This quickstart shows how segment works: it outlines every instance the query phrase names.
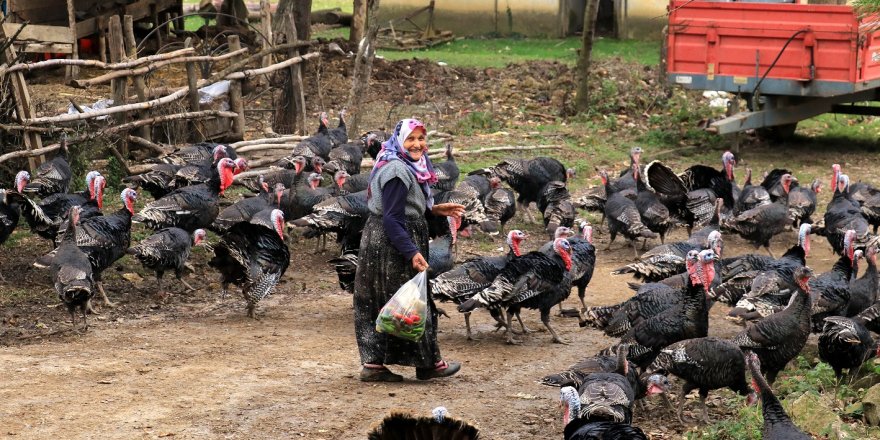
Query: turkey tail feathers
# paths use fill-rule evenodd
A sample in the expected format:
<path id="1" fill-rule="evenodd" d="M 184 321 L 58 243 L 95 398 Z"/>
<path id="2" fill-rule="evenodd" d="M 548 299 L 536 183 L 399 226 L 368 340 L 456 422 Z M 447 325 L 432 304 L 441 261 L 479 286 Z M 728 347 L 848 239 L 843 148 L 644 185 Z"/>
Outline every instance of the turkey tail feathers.
<path id="1" fill-rule="evenodd" d="M 367 438 L 369 440 L 476 440 L 480 438 L 478 429 L 470 424 L 447 416 L 437 417 L 417 417 L 413 415 L 401 412 L 395 412 L 386 417 L 381 423 L 372 429 Z"/>

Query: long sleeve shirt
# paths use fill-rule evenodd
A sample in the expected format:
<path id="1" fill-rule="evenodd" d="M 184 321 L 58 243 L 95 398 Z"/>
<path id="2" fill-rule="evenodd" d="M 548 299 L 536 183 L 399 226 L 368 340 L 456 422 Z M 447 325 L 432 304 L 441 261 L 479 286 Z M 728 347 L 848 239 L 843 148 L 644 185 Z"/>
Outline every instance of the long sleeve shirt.
<path id="1" fill-rule="evenodd" d="M 401 179 L 395 177 L 388 181 L 382 189 L 383 225 L 385 232 L 395 249 L 407 260 L 411 260 L 419 251 L 406 229 L 405 224 L 405 212 L 408 189 Z"/>

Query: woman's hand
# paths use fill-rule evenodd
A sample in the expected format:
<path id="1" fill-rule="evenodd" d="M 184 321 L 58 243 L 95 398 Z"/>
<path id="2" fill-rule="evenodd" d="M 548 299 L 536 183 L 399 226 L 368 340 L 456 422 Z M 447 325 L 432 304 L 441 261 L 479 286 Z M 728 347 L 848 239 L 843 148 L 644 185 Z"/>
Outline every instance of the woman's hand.
<path id="1" fill-rule="evenodd" d="M 429 266 L 427 262 L 424 258 L 421 253 L 418 253 L 412 257 L 412 267 L 420 272 L 427 270 Z"/>
<path id="2" fill-rule="evenodd" d="M 446 216 L 459 217 L 463 214 L 465 209 L 464 205 L 459 204 L 455 203 L 442 203 L 440 204 L 436 204 L 433 206 L 431 211 L 433 215 L 442 216 Z"/>

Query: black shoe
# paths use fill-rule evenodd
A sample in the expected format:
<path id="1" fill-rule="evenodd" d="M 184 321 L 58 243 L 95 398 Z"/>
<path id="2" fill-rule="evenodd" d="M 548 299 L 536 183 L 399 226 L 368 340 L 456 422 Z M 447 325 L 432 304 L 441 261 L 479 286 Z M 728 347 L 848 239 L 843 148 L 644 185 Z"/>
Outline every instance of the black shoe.
<path id="1" fill-rule="evenodd" d="M 435 378 L 441 378 L 455 375 L 461 369 L 461 364 L 457 362 L 444 362 L 445 368 L 416 368 L 416 377 L 420 380 L 427 380 Z"/>
<path id="2" fill-rule="evenodd" d="M 371 368 L 363 367 L 358 378 L 362 381 L 367 382 L 399 382 L 403 381 L 403 377 L 390 371 L 386 368 Z"/>

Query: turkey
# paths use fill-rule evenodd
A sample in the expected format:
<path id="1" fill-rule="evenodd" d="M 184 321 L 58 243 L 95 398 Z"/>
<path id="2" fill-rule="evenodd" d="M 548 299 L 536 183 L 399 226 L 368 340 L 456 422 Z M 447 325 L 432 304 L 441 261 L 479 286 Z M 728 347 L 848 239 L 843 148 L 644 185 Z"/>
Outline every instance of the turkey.
<path id="1" fill-rule="evenodd" d="M 541 192 L 537 202 L 538 210 L 542 213 L 545 230 L 552 239 L 554 232 L 559 226 L 574 227 L 574 222 L 577 216 L 577 212 L 574 205 L 571 200 L 571 196 L 564 182 L 556 181 L 551 181 L 545 185 Z"/>
<path id="2" fill-rule="evenodd" d="M 762 374 L 765 370 L 758 355 L 750 352 L 745 360 L 752 375 L 752 384 L 756 392 L 760 394 L 762 402 L 762 411 L 764 423 L 761 437 L 765 440 L 812 440 L 811 436 L 806 434 L 795 426 L 774 394 L 767 381 Z"/>
<path id="3" fill-rule="evenodd" d="M 793 227 L 798 227 L 804 223 L 814 223 L 811 217 L 815 210 L 817 201 L 817 197 L 821 190 L 821 182 L 815 178 L 809 188 L 799 186 L 791 188 L 788 198 L 789 215 L 794 221 Z"/>
<path id="4" fill-rule="evenodd" d="M 159 296 L 164 296 L 162 280 L 165 271 L 173 270 L 177 279 L 190 291 L 196 290 L 182 278 L 183 271 L 190 254 L 192 247 L 201 245 L 206 235 L 205 229 L 197 229 L 190 239 L 190 234 L 180 228 L 172 227 L 157 231 L 126 251 L 127 254 L 135 256 L 145 268 L 153 270 L 156 274 Z"/>
<path id="5" fill-rule="evenodd" d="M 750 325 L 743 331 L 733 338 L 733 342 L 743 350 L 747 350 L 755 352 L 761 360 L 761 370 L 770 383 L 774 382 L 778 373 L 785 367 L 787 363 L 800 353 L 809 337 L 811 325 L 810 318 L 811 301 L 810 296 L 810 280 L 813 276 L 813 271 L 805 265 L 796 269 L 794 273 L 794 278 L 796 282 L 796 289 L 786 308 Z"/>
<path id="6" fill-rule="evenodd" d="M 449 226 L 449 232 L 443 235 L 430 241 L 428 255 L 428 275 L 429 279 L 433 279 L 453 268 L 455 257 L 453 249 L 456 243 L 458 227 L 461 221 L 460 218 L 449 216 L 447 219 Z"/>
<path id="7" fill-rule="evenodd" d="M 47 196 L 38 202 L 34 201 L 20 192 L 7 194 L 10 203 L 15 203 L 20 206 L 22 215 L 27 222 L 32 232 L 54 243 L 58 235 L 58 230 L 64 222 L 66 215 L 71 207 L 86 205 L 88 201 L 94 198 L 94 180 L 100 174 L 93 170 L 86 175 L 86 190 L 72 194 L 58 193 Z M 20 171 L 16 177 L 16 187 L 22 189 L 30 175 L 25 171 Z M 78 214 L 81 220 L 96 215 L 99 211 L 87 208 L 85 212 L 81 209 Z"/>
<path id="8" fill-rule="evenodd" d="M 680 422 L 685 423 L 682 416 L 687 394 L 694 389 L 699 390 L 703 423 L 709 423 L 708 409 L 705 403 L 709 391 L 726 387 L 734 392 L 747 397 L 750 404 L 757 400 L 745 378 L 745 365 L 743 353 L 738 346 L 729 341 L 713 337 L 701 337 L 677 342 L 662 349 L 656 359 L 647 369 L 646 373 L 651 374 L 661 372 L 666 375 L 671 374 L 682 379 L 684 383 L 680 394 L 677 415 Z"/>
<path id="9" fill-rule="evenodd" d="M 567 386 L 579 388 L 590 374 L 597 373 L 618 373 L 626 378 L 633 390 L 636 398 L 642 397 L 647 391 L 641 382 L 635 365 L 626 360 L 626 349 L 613 353 L 590 356 L 577 362 L 564 371 L 546 376 L 539 380 L 539 384 L 561 388 Z"/>
<path id="10" fill-rule="evenodd" d="M 635 394 L 626 378 L 618 373 L 607 373 L 599 372 L 590 374 L 584 378 L 581 384 L 573 394 L 574 387 L 563 387 L 560 391 L 564 395 L 574 394 L 579 401 L 579 405 L 575 404 L 569 404 L 567 409 L 575 419 L 586 419 L 596 421 L 600 420 L 628 424 L 632 421 L 632 405 L 635 400 Z M 580 406 L 579 411 L 574 412 L 572 406 Z"/>
<path id="11" fill-rule="evenodd" d="M 733 154 L 726 151 L 722 156 L 723 171 L 702 165 L 693 165 L 678 175 L 659 161 L 650 162 L 644 169 L 644 180 L 645 186 L 655 192 L 663 204 L 667 206 L 671 214 L 688 225 L 688 234 L 693 228 L 703 226 L 711 220 L 714 213 L 715 200 L 721 198 L 726 209 L 734 209 L 734 180 L 733 169 L 735 161 Z"/>
<path id="12" fill-rule="evenodd" d="M 54 194 L 64 194 L 68 193 L 72 174 L 70 166 L 67 159 L 68 151 L 66 137 L 62 137 L 61 143 L 61 147 L 57 155 L 51 160 L 40 165 L 35 172 L 31 181 L 24 187 L 22 192 L 28 194 L 33 194 L 44 199 Z M 66 214 L 67 209 L 63 210 Z"/>
<path id="13" fill-rule="evenodd" d="M 166 195 L 175 189 L 173 182 L 176 174 L 184 165 L 161 163 L 156 164 L 152 164 L 149 171 L 136 175 L 124 177 L 122 182 L 140 190 L 149 192 L 154 199 L 158 199 Z"/>
<path id="14" fill-rule="evenodd" d="M 79 309 L 82 315 L 84 329 L 88 329 L 87 313 L 90 308 L 90 301 L 94 294 L 94 281 L 91 265 L 87 256 L 77 245 L 76 241 L 77 229 L 77 224 L 79 220 L 79 207 L 71 207 L 68 216 L 68 226 L 55 256 L 52 261 L 50 269 L 55 290 L 59 298 L 67 308 L 72 320 L 72 326 L 76 329 L 76 310 Z"/>
<path id="15" fill-rule="evenodd" d="M 517 202 L 519 203 L 524 216 L 528 217 L 531 222 L 535 223 L 534 216 L 528 211 L 528 206 L 539 199 L 541 189 L 548 183 L 552 181 L 558 181 L 567 182 L 568 172 L 563 164 L 555 159 L 543 156 L 530 159 L 508 159 L 488 169 L 478 170 L 472 173 L 480 173 L 498 177 L 509 184 L 518 194 Z"/>
<path id="16" fill-rule="evenodd" d="M 616 275 L 631 273 L 637 279 L 642 279 L 648 282 L 655 282 L 683 272 L 686 270 L 685 259 L 689 251 L 694 250 L 699 251 L 705 248 L 712 249 L 717 255 L 721 255 L 721 249 L 723 242 L 721 233 L 713 230 L 705 243 L 692 238 L 686 241 L 664 244 L 653 248 L 639 257 L 639 261 L 631 263 L 611 272 Z"/>
<path id="17" fill-rule="evenodd" d="M 745 211 L 723 223 L 723 228 L 737 233 L 742 237 L 750 242 L 757 248 L 763 245 L 771 257 L 774 257 L 770 247 L 770 240 L 776 235 L 782 232 L 791 222 L 788 212 L 787 198 L 781 198 L 774 202 L 759 206 L 750 210 Z M 789 173 L 781 176 L 782 191 L 788 192 L 793 178 Z"/>
<path id="18" fill-rule="evenodd" d="M 368 434 L 367 440 L 480 440 L 479 430 L 469 423 L 449 417 L 445 407 L 437 407 L 432 410 L 432 417 L 421 417 L 405 413 L 395 412 L 384 418 L 380 424 L 372 429 Z"/>
<path id="19" fill-rule="evenodd" d="M 631 243 L 635 257 L 638 258 L 638 252 L 635 242 L 636 238 L 656 238 L 658 235 L 651 231 L 642 223 L 640 215 L 634 201 L 629 198 L 622 192 L 615 192 L 610 185 L 606 171 L 600 171 L 599 175 L 603 183 L 606 187 L 606 194 L 608 194 L 608 198 L 605 204 L 605 217 L 608 222 L 610 234 L 610 240 L 605 250 L 609 250 L 618 233 L 623 234 Z"/>
<path id="20" fill-rule="evenodd" d="M 491 285 L 498 275 L 512 259 L 521 255 L 521 242 L 527 238 L 526 234 L 519 230 L 511 230 L 507 235 L 508 253 L 502 256 L 472 258 L 435 278 L 431 284 L 433 297 L 442 302 L 451 302 L 460 304 Z M 470 323 L 470 312 L 466 312 L 464 316 L 468 340 L 473 340 Z"/>
<path id="21" fill-rule="evenodd" d="M 18 223 L 20 216 L 20 208 L 18 203 L 10 201 L 7 195 L 7 190 L 3 189 L 0 189 L 0 246 L 4 243 L 14 231 Z M 6 282 L 6 280 L 0 271 L 0 281 Z"/>
<path id="22" fill-rule="evenodd" d="M 329 154 L 334 146 L 341 145 L 347 142 L 347 138 L 338 143 L 331 134 L 332 130 L 323 130 L 320 127 L 326 128 L 327 120 L 327 114 L 322 112 L 321 115 L 321 124 L 317 133 L 304 139 L 297 144 L 288 156 L 279 160 L 275 165 L 286 168 L 292 168 L 292 159 L 298 156 L 303 156 L 309 163 L 305 171 L 312 171 L 321 172 L 320 167 L 315 168 L 312 159 L 319 157 L 322 159 L 322 163 L 329 158 Z"/>
<path id="23" fill-rule="evenodd" d="M 88 200 L 80 206 L 80 220 L 84 221 L 90 218 L 102 215 L 104 191 L 106 187 L 106 182 L 103 176 L 94 171 L 89 173 L 94 175 L 87 191 L 89 194 Z M 60 236 L 64 234 L 68 223 L 62 221 L 56 234 L 55 245 L 60 244 Z"/>
<path id="24" fill-rule="evenodd" d="M 159 163 L 173 164 L 181 166 L 200 163 L 206 160 L 213 160 L 218 153 L 218 146 L 223 152 L 223 157 L 227 157 L 234 161 L 237 157 L 235 149 L 230 146 L 209 142 L 201 142 L 190 146 L 178 149 L 158 159 Z"/>
<path id="25" fill-rule="evenodd" d="M 219 202 L 218 198 L 232 183 L 235 164 L 230 158 L 222 158 L 214 166 L 215 171 L 208 183 L 181 188 L 174 191 L 165 196 L 146 205 L 138 214 L 134 216 L 133 221 L 144 224 L 148 227 L 155 230 L 171 227 L 178 227 L 189 232 L 210 226 L 219 212 Z"/>
<path id="26" fill-rule="evenodd" d="M 638 176 L 641 170 L 641 164 L 640 159 L 642 152 L 641 147 L 633 147 L 630 151 L 630 166 L 620 172 L 618 179 L 611 183 L 611 186 L 615 193 L 629 189 L 637 189 L 637 184 Z"/>
<path id="27" fill-rule="evenodd" d="M 661 203 L 657 195 L 646 188 L 639 175 L 639 171 L 636 167 L 636 181 L 637 193 L 635 203 L 643 222 L 648 229 L 658 234 L 660 238 L 661 244 L 665 243 L 665 237 L 668 231 L 674 224 L 674 220 L 671 216 L 667 207 Z M 643 250 L 646 249 L 647 239 L 643 244 Z"/>
<path id="28" fill-rule="evenodd" d="M 830 365 L 834 371 L 838 381 L 843 377 L 843 369 L 849 370 L 849 377 L 853 380 L 864 362 L 876 356 L 879 349 L 869 331 L 865 328 L 863 320 L 859 318 L 848 318 L 840 316 L 829 316 L 824 319 L 824 327 L 819 337 L 818 347 L 820 359 Z"/>
<path id="29" fill-rule="evenodd" d="M 516 210 L 516 197 L 513 191 L 507 188 L 501 187 L 501 180 L 497 177 L 492 177 L 489 182 L 491 187 L 490 191 L 482 199 L 488 221 L 498 225 L 497 228 L 504 235 L 504 228 L 507 222 L 515 216 Z"/>
<path id="30" fill-rule="evenodd" d="M 742 189 L 736 202 L 733 214 L 738 215 L 743 212 L 753 209 L 759 206 L 771 203 L 770 196 L 766 188 L 760 185 L 753 185 L 751 180 L 752 174 L 751 168 L 746 168 L 746 178 Z"/>
<path id="31" fill-rule="evenodd" d="M 844 316 L 848 309 L 850 297 L 850 282 L 853 276 L 853 261 L 854 254 L 852 242 L 855 232 L 850 230 L 845 233 L 844 256 L 840 257 L 829 272 L 824 273 L 814 279 L 810 284 L 811 292 L 813 292 L 812 311 L 813 328 L 815 332 L 821 331 L 823 324 L 823 319 L 828 316 Z"/>
<path id="32" fill-rule="evenodd" d="M 478 225 L 483 232 L 495 234 L 499 225 L 489 221 L 483 204 L 480 198 L 474 198 L 467 193 L 457 189 L 450 191 L 443 191 L 434 193 L 434 204 L 449 203 L 455 203 L 464 205 L 465 209 L 461 217 L 462 221 L 460 227 L 463 228 L 474 224 Z M 435 236 L 440 235 L 435 231 L 443 231 L 446 227 L 446 221 L 435 216 L 432 221 L 429 217 L 429 228 L 432 231 L 431 236 Z"/>
<path id="33" fill-rule="evenodd" d="M 560 389 L 560 400 L 562 405 L 564 430 L 563 439 L 568 440 L 648 440 L 642 430 L 627 423 L 599 419 L 595 420 L 588 417 L 581 417 L 582 409 L 582 398 L 573 386 Z"/>
<path id="34" fill-rule="evenodd" d="M 333 232 L 337 233 L 337 240 L 344 254 L 352 253 L 356 264 L 357 251 L 360 244 L 361 233 L 369 215 L 367 204 L 367 191 L 363 190 L 352 194 L 347 194 L 327 199 L 314 206 L 314 212 L 291 222 L 294 226 L 307 228 L 303 235 L 306 239 Z"/>
<path id="35" fill-rule="evenodd" d="M 856 234 L 855 243 L 857 248 L 861 248 L 868 244 L 872 238 L 868 230 L 869 226 L 867 221 L 862 214 L 857 202 L 852 199 L 848 191 L 849 183 L 849 176 L 840 173 L 832 200 L 827 205 L 824 217 L 824 232 L 835 253 L 840 254 L 844 253 L 844 235 L 847 230 L 854 230 Z"/>
<path id="36" fill-rule="evenodd" d="M 438 181 L 431 186 L 437 191 L 449 191 L 455 188 L 460 175 L 460 171 L 453 155 L 452 144 L 448 142 L 445 147 L 445 153 L 446 161 L 435 163 L 433 165 Z"/>
<path id="37" fill-rule="evenodd" d="M 329 160 L 323 168 L 323 171 L 332 175 L 338 171 L 342 170 L 346 171 L 349 175 L 355 175 L 360 173 L 361 169 L 361 164 L 363 157 L 364 147 L 362 141 L 356 141 L 343 144 L 333 148 L 328 155 Z"/>
<path id="38" fill-rule="evenodd" d="M 787 198 L 791 190 L 799 185 L 796 179 L 793 179 L 789 184 L 789 189 L 785 190 L 784 177 L 786 174 L 793 175 L 792 171 L 785 169 L 774 169 L 767 173 L 761 184 L 767 191 L 771 202 L 775 202 L 781 199 Z"/>
<path id="39" fill-rule="evenodd" d="M 707 336 L 708 328 L 708 306 L 706 296 L 710 285 L 715 276 L 714 261 L 716 257 L 711 249 L 699 252 L 695 262 L 689 258 L 688 275 L 688 283 L 681 302 L 637 324 L 621 339 L 621 343 L 629 345 L 627 357 L 643 369 L 652 363 L 662 348 L 682 340 Z"/>
<path id="40" fill-rule="evenodd" d="M 851 185 L 849 190 L 851 198 L 859 204 L 861 212 L 869 224 L 873 226 L 873 233 L 876 235 L 880 226 L 880 190 L 866 183 L 858 182 Z"/>
<path id="41" fill-rule="evenodd" d="M 255 214 L 265 209 L 274 208 L 279 208 L 282 196 L 285 189 L 283 185 L 279 183 L 275 185 L 274 191 L 270 191 L 267 183 L 263 181 L 263 191 L 256 196 L 243 199 L 236 202 L 220 211 L 212 224 L 211 228 L 213 231 L 220 232 L 227 230 L 235 224 L 243 221 L 247 221 Z"/>
<path id="42" fill-rule="evenodd" d="M 175 189 L 198 184 L 207 183 L 211 178 L 213 170 L 213 164 L 225 155 L 220 154 L 215 156 L 213 161 L 207 160 L 198 164 L 188 165 L 183 167 L 177 171 L 170 185 Z M 246 159 L 240 157 L 233 160 L 235 166 L 233 172 L 234 176 L 249 169 L 248 163 Z"/>
<path id="43" fill-rule="evenodd" d="M 284 212 L 285 218 L 298 219 L 312 213 L 317 205 L 322 202 L 335 196 L 338 191 L 338 186 L 330 187 L 319 187 L 320 183 L 324 178 L 318 173 L 313 172 L 309 174 L 306 180 L 300 184 L 292 188 L 285 190 L 281 198 L 281 205 L 280 209 Z"/>
<path id="44" fill-rule="evenodd" d="M 329 129 L 327 134 L 333 143 L 334 146 L 342 145 L 348 142 L 348 137 L 346 124 L 345 119 L 348 111 L 344 108 L 338 112 L 338 123 L 337 128 Z"/>
<path id="45" fill-rule="evenodd" d="M 358 174 L 352 175 L 346 179 L 344 184 L 342 188 L 341 187 L 341 192 L 346 193 L 356 193 L 362 191 L 367 190 L 369 183 L 369 177 L 370 173 L 362 173 Z"/>
<path id="46" fill-rule="evenodd" d="M 724 282 L 713 290 L 713 295 L 715 299 L 734 306 L 747 294 L 754 296 L 769 294 L 789 296 L 795 287 L 794 271 L 799 267 L 804 266 L 811 247 L 810 234 L 812 228 L 810 224 L 801 224 L 798 233 L 798 243 L 787 250 L 781 258 L 775 259 L 765 255 L 748 254 L 725 259 L 722 271 L 725 278 Z M 763 273 L 764 276 L 758 279 Z"/>
<path id="47" fill-rule="evenodd" d="M 371 131 L 366 134 L 363 138 L 365 145 L 365 151 L 375 160 L 382 147 L 382 143 L 387 139 L 388 135 L 384 131 L 381 130 L 377 131 Z"/>
<path id="48" fill-rule="evenodd" d="M 579 225 L 581 232 L 580 237 L 570 238 L 569 242 L 572 247 L 571 255 L 572 261 L 572 285 L 578 288 L 578 297 L 581 304 L 581 310 L 577 313 L 583 322 L 582 312 L 587 308 L 585 301 L 586 289 L 592 279 L 596 261 L 595 248 L 592 242 L 592 237 L 593 231 L 592 227 L 583 220 Z"/>
<path id="49" fill-rule="evenodd" d="M 76 233 L 76 243 L 87 256 L 90 262 L 95 283 L 106 305 L 112 306 L 104 290 L 102 280 L 102 273 L 125 254 L 130 245 L 131 225 L 137 193 L 133 189 L 125 188 L 121 193 L 122 207 L 113 214 L 94 217 L 84 220 L 78 225 Z"/>
<path id="50" fill-rule="evenodd" d="M 864 255 L 866 262 L 866 268 L 865 272 L 861 278 L 851 280 L 850 285 L 850 298 L 845 316 L 853 316 L 858 314 L 869 307 L 880 299 L 880 277 L 878 277 L 877 266 L 876 262 L 878 249 L 876 245 L 872 245 L 867 247 L 864 251 L 860 250 L 854 252 L 853 262 L 856 263 L 859 259 L 855 254 Z M 854 277 L 857 271 L 854 265 L 853 272 Z"/>
<path id="51" fill-rule="evenodd" d="M 520 343 L 512 337 L 512 317 L 522 308 L 539 309 L 541 313 L 541 320 L 552 336 L 554 342 L 565 343 L 556 333 L 550 324 L 549 313 L 553 306 L 565 299 L 570 294 L 571 282 L 571 246 L 567 240 L 561 238 L 554 241 L 555 256 L 551 257 L 537 250 L 511 260 L 497 276 L 491 285 L 458 306 L 459 312 L 469 312 L 478 307 L 486 307 L 492 309 L 507 308 L 507 342 L 511 344 Z"/>
<path id="52" fill-rule="evenodd" d="M 880 302 L 874 304 L 870 307 L 864 310 L 853 318 L 859 320 L 867 329 L 876 333 L 880 333 Z"/>
<path id="53" fill-rule="evenodd" d="M 303 175 L 302 173 L 306 166 L 306 161 L 304 157 L 300 156 L 296 156 L 292 161 L 293 169 L 283 168 L 271 167 L 266 171 L 244 178 L 238 178 L 242 176 L 236 176 L 235 180 L 235 184 L 244 186 L 255 193 L 259 193 L 263 190 L 262 183 L 266 183 L 270 188 L 274 188 L 277 184 L 281 184 L 286 188 L 291 188 L 298 184 Z"/>
<path id="54" fill-rule="evenodd" d="M 208 264 L 220 272 L 223 295 L 227 292 L 230 283 L 242 287 L 242 293 L 247 304 L 247 317 L 256 318 L 255 310 L 258 302 L 270 294 L 288 267 L 290 260 L 290 253 L 284 241 L 284 216 L 282 211 L 277 209 L 268 209 L 254 215 L 248 222 L 238 223 L 222 234 L 220 242 L 213 248 L 214 256 Z"/>

